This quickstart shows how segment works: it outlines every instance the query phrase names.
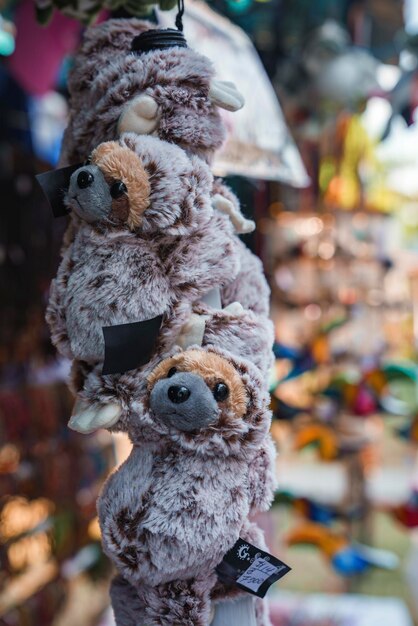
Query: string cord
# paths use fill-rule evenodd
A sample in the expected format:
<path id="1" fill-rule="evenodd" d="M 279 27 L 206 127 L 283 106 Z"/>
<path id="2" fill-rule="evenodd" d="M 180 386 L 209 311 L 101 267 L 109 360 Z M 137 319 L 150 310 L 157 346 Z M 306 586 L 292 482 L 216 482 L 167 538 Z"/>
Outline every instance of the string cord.
<path id="1" fill-rule="evenodd" d="M 184 13 L 184 0 L 177 0 L 178 12 L 176 16 L 175 23 L 176 26 L 179 31 L 183 32 L 183 18 L 182 20 Z"/>

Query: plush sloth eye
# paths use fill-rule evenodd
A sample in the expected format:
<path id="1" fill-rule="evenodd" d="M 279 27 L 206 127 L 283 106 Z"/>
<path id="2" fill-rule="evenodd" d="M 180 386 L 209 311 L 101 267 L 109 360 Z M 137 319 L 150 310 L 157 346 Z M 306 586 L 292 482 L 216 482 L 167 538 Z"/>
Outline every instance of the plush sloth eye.
<path id="1" fill-rule="evenodd" d="M 172 367 L 172 369 L 171 367 L 167 374 L 167 378 L 169 378 L 176 374 L 177 370 L 177 368 L 176 367 Z"/>
<path id="2" fill-rule="evenodd" d="M 228 386 L 224 383 L 220 382 L 215 385 L 215 386 L 213 390 L 213 394 L 216 401 L 219 402 L 225 401 L 229 394 L 229 390 Z"/>
<path id="3" fill-rule="evenodd" d="M 111 196 L 115 199 L 120 198 L 123 194 L 127 193 L 127 188 L 123 181 L 115 181 L 110 187 L 110 192 Z"/>

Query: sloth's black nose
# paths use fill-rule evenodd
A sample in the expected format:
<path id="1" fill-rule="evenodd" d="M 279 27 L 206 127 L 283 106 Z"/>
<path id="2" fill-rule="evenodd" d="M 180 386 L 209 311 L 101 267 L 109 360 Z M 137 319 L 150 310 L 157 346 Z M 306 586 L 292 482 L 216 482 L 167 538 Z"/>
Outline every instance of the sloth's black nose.
<path id="1" fill-rule="evenodd" d="M 78 186 L 80 189 L 84 189 L 90 186 L 91 186 L 94 181 L 94 177 L 92 173 L 88 171 L 84 170 L 83 170 L 78 174 L 77 178 L 77 182 Z"/>
<path id="2" fill-rule="evenodd" d="M 167 394 L 171 402 L 178 404 L 185 402 L 189 398 L 191 394 L 190 390 L 186 387 L 182 385 L 174 385 L 169 387 Z"/>

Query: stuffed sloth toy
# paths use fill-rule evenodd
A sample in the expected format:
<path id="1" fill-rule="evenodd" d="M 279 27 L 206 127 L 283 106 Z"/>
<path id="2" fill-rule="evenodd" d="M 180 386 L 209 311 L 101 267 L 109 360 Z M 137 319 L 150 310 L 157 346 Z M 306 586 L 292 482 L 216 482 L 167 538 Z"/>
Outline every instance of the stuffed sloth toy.
<path id="1" fill-rule="evenodd" d="M 131 424 L 130 436 L 134 444 L 130 457 L 106 482 L 98 502 L 98 511 L 104 549 L 121 575 L 113 584 L 112 599 L 118 626 L 141 624 L 145 626 L 206 626 L 210 623 L 211 603 L 219 597 L 228 596 L 228 590 L 219 588 L 215 568 L 239 537 L 263 547 L 264 541 L 259 529 L 247 519 L 254 509 L 269 509 L 274 490 L 274 451 L 268 431 L 270 423 L 269 399 L 258 372 L 250 363 L 236 359 L 218 349 L 191 348 L 183 352 L 178 352 L 162 361 L 148 377 L 143 411 L 137 421 Z M 258 626 L 270 624 L 259 608 Z M 253 467 L 265 456 L 263 471 L 253 472 Z"/>
<path id="2" fill-rule="evenodd" d="M 238 243 L 230 218 L 212 207 L 210 195 L 213 179 L 207 165 L 197 157 L 188 155 L 175 145 L 150 137 L 126 134 L 117 142 L 105 142 L 93 151 L 89 164 L 82 166 L 72 174 L 65 201 L 76 227 L 73 241 L 66 249 L 56 278 L 52 285 L 47 314 L 53 341 L 63 355 L 75 360 L 73 384 L 84 402 L 78 403 L 70 425 L 81 432 L 90 432 L 102 426 L 111 427 L 121 418 L 118 428 L 126 428 L 124 421 L 140 400 L 147 371 L 176 343 L 199 343 L 222 346 L 253 361 L 263 372 L 270 361 L 270 346 L 264 339 L 270 336 L 270 322 L 235 304 L 210 315 L 210 308 L 201 301 L 211 290 L 224 287 L 236 277 L 240 268 Z M 156 345 L 142 368 L 118 375 L 102 375 L 105 347 L 102 328 L 154 319 L 162 315 L 162 323 Z M 187 328 L 192 316 L 192 336 L 187 339 Z M 242 216 L 233 213 L 232 221 L 245 220 Z"/>
<path id="3" fill-rule="evenodd" d="M 227 134 L 219 112 L 219 108 L 235 111 L 243 106 L 244 100 L 233 85 L 216 79 L 212 64 L 208 59 L 189 48 L 171 47 L 164 49 L 141 50 L 141 45 L 133 45 L 134 38 L 154 28 L 153 24 L 137 19 L 114 19 L 86 29 L 82 45 L 74 60 L 74 65 L 69 77 L 69 90 L 71 98 L 70 117 L 64 138 L 61 159 L 62 165 L 82 163 L 101 142 L 117 139 L 124 132 L 133 132 L 139 135 L 152 135 L 181 147 L 190 155 L 197 155 L 209 164 L 216 152 L 221 146 Z M 239 240 L 240 270 L 233 280 L 225 284 L 222 300 L 227 303 L 240 302 L 243 307 L 265 317 L 269 315 L 269 291 L 259 259 Z M 211 191 L 212 203 L 219 208 L 234 206 L 233 213 L 240 214 L 238 198 L 219 180 L 215 180 Z M 241 222 L 238 232 L 248 232 L 251 228 L 249 221 Z M 70 231 L 67 241 L 73 236 Z"/>
<path id="4" fill-rule="evenodd" d="M 271 363 L 272 325 L 268 319 L 269 291 L 260 262 L 232 232 L 249 232 L 253 225 L 242 217 L 237 197 L 219 180 L 213 180 L 208 167 L 226 135 L 218 107 L 237 111 L 244 102 L 234 87 L 216 80 L 210 60 L 185 47 L 146 49 L 132 39 L 153 27 L 143 21 L 121 19 L 88 28 L 70 76 L 71 115 L 64 139 L 61 163 L 74 165 L 91 157 L 91 161 L 73 173 L 65 201 L 72 214 L 64 244 L 62 262 L 52 291 L 47 315 L 57 349 L 74 360 L 72 381 L 79 398 L 70 425 L 85 433 L 102 426 L 127 431 L 135 446 L 129 459 L 107 482 L 98 507 L 106 551 L 121 572 L 112 587 L 112 600 L 118 626 L 202 626 L 208 624 L 212 602 L 237 593 L 216 581 L 215 567 L 239 536 L 263 548 L 261 532 L 248 521 L 248 514 L 267 508 L 273 490 L 273 450 L 267 432 L 270 418 L 264 376 Z M 104 343 L 102 329 L 162 317 L 159 337 L 146 364 L 120 374 L 103 374 Z M 184 348 L 196 343 L 205 346 L 166 358 L 176 344 Z M 261 601 L 257 606 L 259 626 L 268 625 Z M 215 306 L 207 296 L 216 288 L 220 289 L 220 304 Z M 173 387 L 186 387 L 173 402 Z"/>

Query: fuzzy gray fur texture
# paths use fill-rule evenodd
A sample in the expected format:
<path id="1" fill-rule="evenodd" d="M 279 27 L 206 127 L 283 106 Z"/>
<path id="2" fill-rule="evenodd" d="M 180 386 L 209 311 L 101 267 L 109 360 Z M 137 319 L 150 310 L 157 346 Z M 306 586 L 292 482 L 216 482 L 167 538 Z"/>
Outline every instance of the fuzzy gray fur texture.
<path id="1" fill-rule="evenodd" d="M 195 154 L 210 163 L 216 150 L 220 148 L 226 136 L 226 131 L 218 110 L 208 97 L 210 82 L 214 75 L 214 69 L 210 60 L 190 49 L 172 48 L 165 51 L 153 51 L 137 56 L 130 52 L 132 38 L 155 25 L 136 19 L 113 19 L 86 29 L 82 44 L 74 59 L 74 65 L 69 75 L 70 113 L 69 123 L 64 135 L 61 157 L 61 165 L 74 164 L 84 161 L 99 143 L 118 138 L 117 126 L 119 118 L 126 104 L 140 94 L 146 92 L 158 102 L 161 112 L 160 123 L 155 132 L 159 138 L 181 146 L 190 154 Z M 244 308 L 265 316 L 269 314 L 269 290 L 260 262 L 243 244 L 240 248 L 240 271 L 233 282 L 226 287 L 225 302 L 239 301 Z M 221 194 L 239 207 L 239 200 L 219 178 L 214 182 L 213 194 Z M 65 240 L 69 241 L 74 228 L 73 223 Z"/>
<path id="2" fill-rule="evenodd" d="M 235 237 L 227 250 L 232 258 L 221 255 L 219 272 L 214 274 L 214 251 L 221 252 L 221 238 L 228 238 L 230 226 L 226 217 L 215 213 L 209 229 L 196 230 L 192 237 L 188 226 L 181 235 L 164 232 L 152 234 L 97 230 L 89 243 L 89 251 L 97 257 L 97 264 L 84 273 L 80 291 L 73 290 L 73 295 L 85 309 L 80 310 L 78 322 L 76 307 L 69 300 L 68 284 L 77 263 L 79 272 L 83 273 L 80 260 L 86 251 L 77 239 L 86 235 L 85 225 L 75 216 L 71 220 L 63 243 L 63 259 L 52 290 L 48 316 L 54 342 L 62 353 L 72 358 L 88 347 L 88 360 L 74 358 L 72 384 L 79 397 L 93 404 L 106 404 L 117 400 L 124 410 L 117 428 L 129 432 L 138 452 L 153 430 L 143 431 L 144 397 L 147 376 L 167 353 L 191 311 L 208 315 L 202 344 L 211 350 L 219 346 L 254 362 L 263 375 L 272 362 L 273 328 L 268 318 L 269 292 L 260 261 Z M 210 102 L 208 95 L 213 69 L 209 60 L 190 50 L 173 50 L 151 53 L 137 57 L 130 53 L 131 38 L 154 25 L 134 19 L 114 20 L 86 29 L 83 42 L 70 75 L 69 87 L 71 99 L 70 118 L 63 142 L 61 165 L 83 162 L 100 142 L 118 139 L 117 124 L 123 108 L 140 93 L 150 93 L 159 104 L 161 116 L 154 136 L 183 148 L 189 156 L 196 155 L 209 164 L 224 140 L 225 132 L 217 107 Z M 150 296 L 150 309 L 155 310 L 167 301 L 170 305 L 155 354 L 144 368 L 115 376 L 102 376 L 100 358 L 102 346 L 96 330 L 89 332 L 85 346 L 76 339 L 70 340 L 66 316 L 67 305 L 73 306 L 71 333 L 94 319 L 93 325 L 101 324 L 102 310 L 95 310 L 92 302 L 98 295 L 102 306 L 114 309 L 110 323 L 120 323 L 126 312 L 108 287 L 114 279 L 125 281 L 123 303 L 138 287 L 154 288 L 161 298 Z M 175 626 L 207 626 L 209 592 L 214 601 L 232 596 L 238 592 L 226 589 L 206 572 L 203 578 L 167 582 L 155 587 L 143 583 L 140 590 L 119 576 L 112 585 L 111 594 L 118 626 Z M 255 511 L 268 507 L 274 482 L 272 467 L 274 452 L 269 438 L 265 438 L 243 472 L 248 482 L 247 495 L 253 493 L 252 502 L 244 505 Z M 192 285 L 200 271 L 209 287 L 221 276 L 222 306 L 239 301 L 246 311 L 241 315 L 212 310 L 200 302 L 200 286 Z M 185 254 L 184 272 L 178 280 L 170 273 L 170 286 L 175 285 L 167 297 L 165 272 L 171 269 L 170 259 L 174 249 L 174 262 L 181 265 L 178 253 Z M 148 283 L 145 275 L 130 272 L 125 254 L 131 250 L 135 262 L 148 260 L 151 265 Z M 263 540 L 259 529 L 245 518 L 242 529 L 249 541 L 263 548 Z M 211 195 L 221 194 L 239 207 L 239 201 L 219 178 L 212 182 Z M 137 491 L 130 475 L 121 483 L 121 492 L 138 502 Z M 105 247 L 111 255 L 119 256 L 120 264 L 108 276 Z M 270 626 L 261 601 L 258 605 L 258 626 Z M 258 387 L 253 396 L 259 398 L 266 381 L 255 372 Z M 133 254 L 132 247 L 138 238 L 143 253 Z M 192 440 L 186 456 L 192 455 L 198 443 Z M 212 237 L 207 250 L 198 250 L 208 239 L 211 231 Z M 129 320 L 135 306 L 128 301 L 127 312 Z M 202 266 L 197 267 L 195 259 L 202 261 L 206 252 L 209 256 Z M 115 243 L 118 238 L 125 252 Z M 84 299 L 78 298 L 84 289 Z M 208 469 L 202 462 L 202 472 Z M 168 209 L 175 198 L 171 196 Z M 192 271 L 186 271 L 190 262 Z"/>
<path id="3" fill-rule="evenodd" d="M 271 363 L 272 325 L 269 319 L 250 310 L 235 315 L 203 305 L 199 300 L 212 288 L 221 286 L 223 306 L 230 304 L 224 295 L 241 270 L 240 261 L 244 246 L 236 237 L 228 217 L 213 209 L 210 200 L 212 177 L 207 165 L 195 156 L 189 157 L 179 147 L 151 137 L 126 134 L 118 142 L 140 155 L 144 169 L 150 172 L 150 205 L 143 214 L 141 226 L 132 233 L 125 225 L 112 226 L 105 223 L 85 223 L 75 216 L 76 226 L 72 243 L 66 247 L 56 278 L 52 283 L 47 315 L 53 342 L 62 354 L 73 360 L 73 385 L 80 398 L 92 404 L 106 404 L 112 401 L 118 401 L 124 410 L 117 429 L 126 430 L 127 424 L 140 406 L 146 376 L 172 347 L 183 326 L 192 312 L 208 315 L 202 345 L 221 346 L 254 362 L 264 374 Z M 105 347 L 101 327 L 150 319 L 161 314 L 165 315 L 155 351 L 149 363 L 143 367 L 120 375 L 101 375 Z M 231 297 L 237 295 L 232 288 Z"/>
<path id="4" fill-rule="evenodd" d="M 161 420 L 150 408 L 151 388 L 143 399 L 144 409 L 130 433 L 134 446 L 129 458 L 107 481 L 98 500 L 98 511 L 104 550 L 116 566 L 120 576 L 115 579 L 112 589 L 112 599 L 118 626 L 138 624 L 145 626 L 208 626 L 211 601 L 235 597 L 241 591 L 225 587 L 216 580 L 215 568 L 240 536 L 265 550 L 262 532 L 247 519 L 253 510 L 268 509 L 274 493 L 274 450 L 269 433 L 270 420 L 269 399 L 258 370 L 250 363 L 233 357 L 218 348 L 194 349 L 194 355 L 200 351 L 202 367 L 198 372 L 209 387 L 213 373 L 205 362 L 214 353 L 233 367 L 245 392 L 245 408 L 238 416 L 233 394 L 230 402 L 220 402 L 217 422 L 194 432 L 181 431 Z M 259 626 L 270 624 L 266 611 L 260 607 L 257 611 Z M 189 355 L 187 351 L 177 356 L 176 364 L 179 368 Z M 260 501 L 259 483 L 264 487 L 263 502 Z M 167 359 L 169 369 L 172 362 Z"/>
<path id="5" fill-rule="evenodd" d="M 195 154 L 209 161 L 225 139 L 225 130 L 217 107 L 212 104 L 209 98 L 210 81 L 214 74 L 213 66 L 207 58 L 188 48 L 171 48 L 167 50 L 154 50 L 137 56 L 131 52 L 131 40 L 142 31 L 156 27 L 138 19 L 115 19 L 86 29 L 82 46 L 75 57 L 68 84 L 71 99 L 70 120 L 64 136 L 61 160 L 63 164 L 82 162 L 100 142 L 116 139 L 117 135 L 117 123 L 125 105 L 136 96 L 145 92 L 156 100 L 162 112 L 157 132 L 159 138 L 179 145 L 191 154 Z"/>

